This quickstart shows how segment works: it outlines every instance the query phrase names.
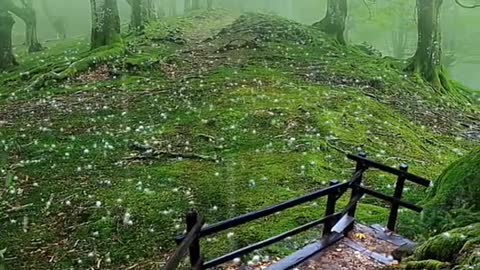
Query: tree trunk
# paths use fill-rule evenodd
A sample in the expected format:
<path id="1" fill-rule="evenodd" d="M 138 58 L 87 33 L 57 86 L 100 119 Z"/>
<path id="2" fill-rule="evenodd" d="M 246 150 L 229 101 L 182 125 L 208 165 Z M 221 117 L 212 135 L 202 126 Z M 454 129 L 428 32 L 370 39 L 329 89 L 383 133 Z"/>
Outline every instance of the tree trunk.
<path id="1" fill-rule="evenodd" d="M 131 8 L 131 18 L 130 27 L 133 31 L 137 33 L 141 33 L 144 29 L 147 23 L 157 18 L 155 7 L 154 0 L 127 0 Z"/>
<path id="2" fill-rule="evenodd" d="M 392 33 L 392 47 L 393 55 L 395 58 L 402 59 L 405 57 L 406 47 L 407 49 L 408 37 L 408 32 L 405 25 L 403 18 L 399 17 L 398 16 L 396 23 L 395 29 Z"/>
<path id="3" fill-rule="evenodd" d="M 200 0 L 192 0 L 192 10 L 197 10 L 201 8 Z"/>
<path id="4" fill-rule="evenodd" d="M 120 21 L 118 9 L 117 2 L 116 0 L 90 0 L 91 4 L 92 25 L 91 40 L 91 48 L 94 49 L 102 46 L 106 46 L 111 45 L 121 40 L 120 31 Z"/>
<path id="5" fill-rule="evenodd" d="M 211 10 L 212 8 L 213 10 L 213 0 L 207 0 L 207 9 Z"/>
<path id="6" fill-rule="evenodd" d="M 49 21 L 51 25 L 54 29 L 56 33 L 58 39 L 66 39 L 67 36 L 66 25 L 64 18 L 65 17 L 53 15 L 50 11 L 51 9 L 48 5 L 46 0 L 41 0 L 40 2 L 43 13 L 45 14 Z"/>
<path id="7" fill-rule="evenodd" d="M 6 6 L 4 9 L 9 11 L 24 21 L 26 28 L 26 42 L 25 42 L 29 52 L 36 52 L 42 50 L 43 48 L 38 40 L 37 33 L 37 26 L 36 13 L 33 6 L 33 1 L 29 0 L 21 1 L 23 7 L 18 7 L 13 1 L 7 0 L 2 3 Z"/>
<path id="8" fill-rule="evenodd" d="M 412 71 L 417 72 L 427 81 L 431 83 L 435 88 L 443 90 L 448 90 L 450 89 L 448 80 L 445 75 L 442 63 L 442 57 L 440 19 L 440 11 L 443 0 L 417 0 L 418 24 L 418 42 L 416 52 L 411 61 L 408 69 Z"/>
<path id="9" fill-rule="evenodd" d="M 176 16 L 177 14 L 177 1 L 175 0 L 169 0 L 168 7 L 168 9 L 169 13 L 168 11 L 169 16 Z"/>
<path id="10" fill-rule="evenodd" d="M 17 63 L 14 56 L 12 49 L 12 32 L 13 26 L 15 22 L 12 16 L 5 10 L 0 10 L 0 70 L 4 70 L 11 67 L 16 65 Z"/>
<path id="11" fill-rule="evenodd" d="M 348 10 L 347 0 L 328 0 L 326 16 L 320 21 L 313 25 L 317 27 L 329 35 L 333 37 L 342 44 L 346 44 L 345 40 L 344 33 L 346 25 L 346 21 Z"/>
<path id="12" fill-rule="evenodd" d="M 184 13 L 186 13 L 190 11 L 191 9 L 192 11 L 192 0 L 184 0 Z"/>

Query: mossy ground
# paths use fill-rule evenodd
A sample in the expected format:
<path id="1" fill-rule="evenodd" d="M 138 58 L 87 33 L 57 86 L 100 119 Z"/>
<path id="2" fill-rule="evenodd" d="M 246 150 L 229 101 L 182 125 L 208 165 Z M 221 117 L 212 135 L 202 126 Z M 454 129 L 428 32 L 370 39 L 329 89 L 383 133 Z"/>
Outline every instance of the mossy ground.
<path id="1" fill-rule="evenodd" d="M 436 178 L 442 169 L 474 145 L 469 132 L 461 123 L 469 123 L 470 109 L 463 111 L 447 98 L 441 98 L 415 77 L 402 72 L 397 61 L 368 56 L 356 47 L 340 47 L 313 28 L 266 15 L 247 15 L 231 27 L 216 33 L 235 18 L 224 12 L 210 11 L 153 24 L 144 37 L 125 37 L 127 54 L 103 65 L 78 77 L 51 84 L 35 91 L 28 89 L 33 73 L 40 74 L 86 54 L 89 46 L 84 40 L 55 44 L 42 53 L 18 56 L 22 66 L 0 77 L 0 138 L 3 160 L 0 176 L 6 180 L 0 192 L 1 205 L 0 250 L 7 248 L 3 261 L 9 269 L 28 268 L 45 269 L 88 268 L 99 264 L 101 268 L 159 267 L 174 247 L 173 237 L 184 230 L 183 214 L 195 207 L 211 223 L 266 207 L 326 186 L 331 179 L 347 180 L 355 165 L 345 158 L 345 153 L 368 152 L 372 158 L 394 166 L 408 161 L 412 172 L 431 179 Z M 208 258 L 282 232 L 322 216 L 325 202 L 319 201 L 240 227 L 230 239 L 224 234 L 205 240 L 204 250 Z M 126 159 L 136 152 L 129 147 L 135 141 L 165 150 L 219 156 L 219 162 L 183 159 L 167 159 L 136 162 Z M 388 212 L 383 203 L 367 198 L 359 208 L 359 220 L 369 223 L 385 223 Z M 368 174 L 365 184 L 383 192 L 393 192 L 394 177 L 375 171 Z M 261 252 L 281 256 L 319 234 L 314 231 Z M 425 196 L 424 190 L 408 185 L 404 197 L 416 203 Z M 249 42 L 231 43 L 236 33 Z M 241 34 L 242 29 L 252 30 L 248 36 Z M 292 40 L 291 34 L 298 35 L 297 43 Z M 125 221 L 127 211 L 131 217 Z"/>

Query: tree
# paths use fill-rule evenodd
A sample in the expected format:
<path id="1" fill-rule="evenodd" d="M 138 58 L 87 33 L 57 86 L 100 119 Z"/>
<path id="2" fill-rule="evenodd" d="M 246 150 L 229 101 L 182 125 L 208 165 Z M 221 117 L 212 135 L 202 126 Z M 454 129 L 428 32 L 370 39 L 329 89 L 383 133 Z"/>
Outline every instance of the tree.
<path id="1" fill-rule="evenodd" d="M 9 12 L 4 9 L 0 9 L 0 70 L 4 70 L 16 65 L 17 63 L 14 56 L 12 48 L 12 32 L 13 26 L 15 22 L 12 16 Z"/>
<path id="2" fill-rule="evenodd" d="M 53 15 L 50 11 L 51 10 L 49 6 L 48 5 L 47 0 L 41 0 L 40 2 L 43 13 L 45 14 L 49 21 L 51 25 L 54 29 L 57 35 L 57 38 L 62 39 L 66 39 L 67 36 L 66 25 L 64 17 L 60 16 Z"/>
<path id="3" fill-rule="evenodd" d="M 155 19 L 156 19 L 157 15 L 156 14 L 154 0 L 127 0 L 132 10 L 131 15 L 131 21 L 130 26 L 133 31 L 138 33 L 144 30 L 146 24 Z"/>
<path id="4" fill-rule="evenodd" d="M 37 33 L 37 27 L 36 14 L 35 10 L 33 6 L 33 0 L 20 0 L 16 1 L 12 0 L 0 0 L 0 4 L 8 11 L 12 13 L 24 21 L 26 28 L 26 42 L 25 42 L 29 52 L 36 52 L 42 50 L 43 48 L 38 40 Z M 16 3 L 20 3 L 21 5 L 17 7 Z"/>
<path id="5" fill-rule="evenodd" d="M 443 90 L 450 90 L 449 81 L 446 76 L 442 61 L 442 45 L 440 23 L 440 12 L 443 0 L 417 0 L 418 33 L 418 37 L 416 53 L 411 59 L 408 69 L 418 73 L 427 81 L 431 83 L 435 88 Z"/>
<path id="6" fill-rule="evenodd" d="M 192 0 L 192 10 L 197 10 L 201 8 L 200 0 Z"/>
<path id="7" fill-rule="evenodd" d="M 186 13 L 191 10 L 192 10 L 192 0 L 184 0 L 184 12 Z"/>
<path id="8" fill-rule="evenodd" d="M 91 6 L 92 25 L 91 38 L 91 48 L 94 49 L 99 47 L 111 45 L 121 40 L 120 31 L 120 21 L 117 2 L 116 0 L 90 0 Z"/>
<path id="9" fill-rule="evenodd" d="M 213 10 L 213 0 L 207 0 L 207 9 L 211 10 L 212 8 Z"/>
<path id="10" fill-rule="evenodd" d="M 348 9 L 347 0 L 328 0 L 327 5 L 327 9 L 326 16 L 320 21 L 313 25 L 317 27 L 329 35 L 336 39 L 340 44 L 346 44 L 344 33 L 346 25 L 346 20 L 348 13 Z"/>

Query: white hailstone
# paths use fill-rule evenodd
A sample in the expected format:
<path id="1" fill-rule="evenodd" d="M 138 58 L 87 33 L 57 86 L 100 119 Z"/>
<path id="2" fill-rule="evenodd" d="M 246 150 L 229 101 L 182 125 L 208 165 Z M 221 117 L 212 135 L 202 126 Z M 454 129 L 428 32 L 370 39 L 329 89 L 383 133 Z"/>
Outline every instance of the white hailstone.
<path id="1" fill-rule="evenodd" d="M 83 261 L 80 259 L 78 259 L 77 262 L 78 264 L 82 264 Z"/>
<path id="2" fill-rule="evenodd" d="M 88 154 L 90 152 L 89 149 L 84 149 L 83 153 L 84 152 L 86 154 Z"/>
<path id="3" fill-rule="evenodd" d="M 34 187 L 38 187 L 40 185 L 36 182 L 34 182 L 33 185 Z"/>
<path id="4" fill-rule="evenodd" d="M 95 256 L 95 253 L 93 252 L 89 252 L 87 256 L 91 258 Z"/>
<path id="5" fill-rule="evenodd" d="M 95 204 L 97 208 L 101 207 L 102 203 L 101 201 L 96 201 L 96 203 Z"/>
<path id="6" fill-rule="evenodd" d="M 303 165 L 302 164 L 300 168 L 302 169 L 300 170 L 305 170 L 306 167 Z"/>
<path id="7" fill-rule="evenodd" d="M 107 257 L 105 261 L 107 262 L 105 263 L 111 263 L 111 258 L 109 257 Z"/>
<path id="8" fill-rule="evenodd" d="M 219 176 L 221 174 L 219 172 L 215 172 L 215 176 Z"/>
<path id="9" fill-rule="evenodd" d="M 180 225 L 178 224 L 177 223 L 174 227 L 176 228 L 174 229 L 178 229 L 176 230 L 180 229 Z"/>
<path id="10" fill-rule="evenodd" d="M 129 226 L 133 225 L 133 221 L 132 220 L 128 220 L 127 225 L 129 225 Z"/>
<path id="11" fill-rule="evenodd" d="M 149 228 L 149 232 L 154 233 L 155 232 L 154 228 Z"/>
<path id="12" fill-rule="evenodd" d="M 70 155 L 69 151 L 68 153 L 67 151 L 65 154 L 66 157 L 69 157 Z"/>
<path id="13" fill-rule="evenodd" d="M 259 255 L 255 255 L 254 257 L 253 255 L 252 261 L 254 264 L 258 264 L 260 261 L 260 256 Z"/>
<path id="14" fill-rule="evenodd" d="M 99 232 L 97 231 L 96 231 L 92 233 L 92 236 L 97 237 L 99 236 Z"/>
<path id="15" fill-rule="evenodd" d="M 249 267 L 253 267 L 255 265 L 252 261 L 248 261 L 247 264 Z"/>
<path id="16" fill-rule="evenodd" d="M 228 240 L 229 239 L 233 238 L 234 234 L 233 232 L 229 232 L 227 235 Z"/>
<path id="17" fill-rule="evenodd" d="M 235 258 L 233 259 L 233 263 L 235 266 L 239 266 L 241 263 L 241 259 L 239 258 Z"/>
<path id="18" fill-rule="evenodd" d="M 124 201 L 120 198 L 119 198 L 115 201 L 118 203 L 122 203 Z"/>
<path id="19" fill-rule="evenodd" d="M 255 180 L 251 179 L 249 181 L 249 186 L 253 188 L 254 187 L 256 186 Z"/>
<path id="20" fill-rule="evenodd" d="M 70 206 L 71 206 L 71 202 L 72 201 L 68 200 L 66 202 L 65 200 L 65 205 Z"/>
<path id="21" fill-rule="evenodd" d="M 445 238 L 450 238 L 451 236 L 452 235 L 448 232 L 444 232 L 446 233 L 443 233 L 443 236 L 447 237 Z"/>
<path id="22" fill-rule="evenodd" d="M 270 262 L 270 256 L 267 255 L 263 257 L 262 262 L 266 262 L 264 263 Z"/>
<path id="23" fill-rule="evenodd" d="M 268 179 L 268 178 L 264 176 L 260 179 L 263 181 L 267 181 Z"/>
<path id="24" fill-rule="evenodd" d="M 218 207 L 217 206 L 213 206 L 212 209 L 213 211 L 217 211 L 218 209 Z"/>

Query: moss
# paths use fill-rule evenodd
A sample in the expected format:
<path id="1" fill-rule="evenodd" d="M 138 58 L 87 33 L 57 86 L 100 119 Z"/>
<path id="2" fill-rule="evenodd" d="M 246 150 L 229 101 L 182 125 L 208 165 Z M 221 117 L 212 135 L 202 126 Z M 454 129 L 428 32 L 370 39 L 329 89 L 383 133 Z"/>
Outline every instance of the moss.
<path id="1" fill-rule="evenodd" d="M 444 170 L 436 182 L 432 191 L 426 199 L 426 202 L 424 215 L 426 222 L 439 231 L 444 227 L 448 228 L 454 225 L 460 226 L 480 220 L 480 214 L 474 214 L 480 212 L 480 178 L 480 147 L 456 161 Z"/>
<path id="2" fill-rule="evenodd" d="M 461 250 L 457 259 L 456 260 L 457 264 L 461 265 L 465 267 L 469 266 L 470 267 L 480 267 L 480 236 L 477 237 L 472 239 L 471 239 L 465 243 L 465 244 Z"/>
<path id="3" fill-rule="evenodd" d="M 434 260 L 425 260 L 423 261 L 407 262 L 404 269 L 407 270 L 446 270 L 450 269 L 450 264 Z"/>
<path id="4" fill-rule="evenodd" d="M 440 234 L 429 239 L 419 246 L 414 253 L 414 260 L 421 260 L 432 259 L 446 262 L 452 262 L 462 249 L 465 244 L 471 239 L 480 236 L 480 223 L 476 223 L 465 227 L 459 228 Z"/>

